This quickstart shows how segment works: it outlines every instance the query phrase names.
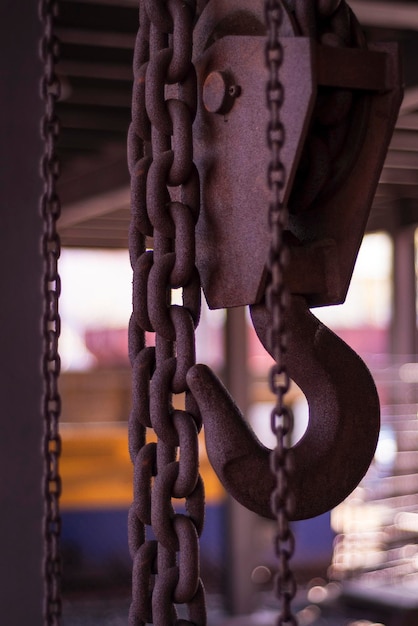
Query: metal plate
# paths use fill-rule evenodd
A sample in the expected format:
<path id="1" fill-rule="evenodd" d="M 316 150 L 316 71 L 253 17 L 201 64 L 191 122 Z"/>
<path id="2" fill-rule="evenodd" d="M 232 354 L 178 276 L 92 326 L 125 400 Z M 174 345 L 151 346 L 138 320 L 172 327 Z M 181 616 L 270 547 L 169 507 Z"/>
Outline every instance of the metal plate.
<path id="1" fill-rule="evenodd" d="M 268 78 L 264 63 L 264 37 L 228 36 L 212 44 L 196 62 L 199 82 L 199 107 L 194 129 L 194 152 L 202 183 L 201 213 L 197 228 L 197 263 L 208 304 L 212 309 L 258 303 L 264 291 L 266 258 L 270 239 L 267 216 L 270 195 L 267 183 L 269 156 L 266 138 L 268 115 L 265 99 L 265 86 Z M 290 292 L 306 295 L 310 307 L 341 303 L 345 299 L 402 97 L 398 50 L 395 44 L 372 45 L 369 50 L 338 49 L 338 59 L 345 59 L 347 67 L 338 74 L 331 52 L 305 38 L 281 38 L 284 49 L 282 81 L 285 86 L 285 97 L 282 114 L 286 135 L 282 156 L 287 175 L 284 199 L 289 197 L 316 97 L 316 84 L 354 89 L 361 95 L 361 112 L 353 120 L 347 143 L 347 160 L 346 175 L 330 182 L 332 191 L 322 197 L 308 210 L 290 216 L 289 228 L 299 245 L 291 249 L 291 258 L 298 259 L 298 272 L 289 267 Z M 228 114 L 210 113 L 205 108 L 202 94 L 206 76 L 215 71 L 225 72 L 231 81 L 242 90 Z M 375 80 L 366 91 L 365 82 L 371 67 L 375 69 Z"/>
<path id="2" fill-rule="evenodd" d="M 227 36 L 215 42 L 196 62 L 199 86 L 199 105 L 194 127 L 194 156 L 201 178 L 201 212 L 196 235 L 197 263 L 207 301 L 211 308 L 229 307 L 257 302 L 264 286 L 265 265 L 269 240 L 268 214 L 269 194 L 267 183 L 267 173 L 270 156 L 266 141 L 268 116 L 265 92 L 268 76 L 264 63 L 265 37 L 239 36 Z M 293 37 L 281 39 L 284 50 L 284 63 L 282 67 L 282 79 L 286 87 L 285 102 L 282 111 L 282 119 L 287 132 L 282 157 L 286 170 L 285 201 L 289 194 L 310 119 L 310 115 L 315 99 L 315 74 L 311 39 Z M 228 114 L 209 113 L 205 108 L 203 101 L 203 86 L 208 75 L 215 71 L 226 72 L 241 91 Z"/>

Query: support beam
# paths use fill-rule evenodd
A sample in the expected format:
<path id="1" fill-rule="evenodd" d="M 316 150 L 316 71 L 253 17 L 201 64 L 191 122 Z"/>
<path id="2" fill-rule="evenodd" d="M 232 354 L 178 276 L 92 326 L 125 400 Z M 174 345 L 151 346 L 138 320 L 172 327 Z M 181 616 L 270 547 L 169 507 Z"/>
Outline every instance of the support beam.
<path id="1" fill-rule="evenodd" d="M 401 186 L 418 186 L 418 170 L 414 168 L 393 168 L 386 166 L 383 171 L 380 178 L 381 183 L 391 184 Z"/>
<path id="2" fill-rule="evenodd" d="M 415 131 L 399 129 L 395 128 L 390 145 L 389 150 L 397 150 L 415 152 L 417 151 L 418 139 L 418 133 Z"/>
<path id="3" fill-rule="evenodd" d="M 394 355 L 412 356 L 417 353 L 416 296 L 415 246 L 415 226 L 408 226 L 395 231 L 393 237 L 394 246 L 393 279 L 394 290 L 393 299 L 394 303 L 392 333 L 392 351 Z"/>
<path id="4" fill-rule="evenodd" d="M 5 0 L 0 5 L 0 25 L 2 48 L 0 59 L 0 98 L 2 105 L 0 120 L 1 151 L 0 184 L 0 288 L 1 297 L 0 320 L 1 371 L 0 382 L 1 413 L 0 442 L 0 509 L 1 513 L 0 552 L 0 621 L 8 626 L 43 626 L 42 597 L 43 593 L 42 566 L 42 437 L 41 399 L 42 395 L 40 318 L 42 309 L 41 290 L 42 265 L 40 255 L 41 220 L 39 215 L 38 200 L 42 187 L 39 175 L 39 162 L 42 150 L 39 132 L 42 107 L 39 96 L 41 65 L 38 59 L 40 31 L 37 2 L 26 3 L 24 9 L 19 2 Z"/>
<path id="5" fill-rule="evenodd" d="M 413 30 L 418 30 L 418 11 L 415 3 L 395 2 L 360 0 L 349 0 L 348 3 L 357 17 L 361 24 L 367 26 Z"/>
<path id="6" fill-rule="evenodd" d="M 130 207 L 130 187 L 121 187 L 106 192 L 65 206 L 59 222 L 60 229 L 64 231 L 68 228 L 72 227 L 92 219 L 104 216 L 119 209 Z"/>
<path id="7" fill-rule="evenodd" d="M 132 70 L 130 64 L 89 62 L 84 60 L 63 60 L 57 68 L 57 71 L 64 76 L 76 76 L 96 79 L 115 80 L 121 80 L 132 81 Z"/>
<path id="8" fill-rule="evenodd" d="M 79 45 L 96 46 L 106 48 L 117 48 L 133 50 L 135 45 L 135 35 L 128 33 L 119 33 L 111 31 L 103 31 L 83 30 L 72 28 L 61 27 L 57 29 L 57 34 L 60 40 L 65 43 L 70 43 Z"/>
<path id="9" fill-rule="evenodd" d="M 387 155 L 385 163 L 385 167 L 402 169 L 405 168 L 414 169 L 418 169 L 418 152 L 409 152 L 398 150 L 390 150 Z"/>
<path id="10" fill-rule="evenodd" d="M 229 497 L 228 504 L 228 562 L 227 598 L 229 611 L 234 615 L 248 614 L 254 610 L 254 585 L 251 579 L 251 574 L 254 567 L 254 535 L 257 516 Z M 232 396 L 245 415 L 249 404 L 247 362 L 247 334 L 246 315 L 244 307 L 227 309 L 226 333 L 226 384 Z"/>

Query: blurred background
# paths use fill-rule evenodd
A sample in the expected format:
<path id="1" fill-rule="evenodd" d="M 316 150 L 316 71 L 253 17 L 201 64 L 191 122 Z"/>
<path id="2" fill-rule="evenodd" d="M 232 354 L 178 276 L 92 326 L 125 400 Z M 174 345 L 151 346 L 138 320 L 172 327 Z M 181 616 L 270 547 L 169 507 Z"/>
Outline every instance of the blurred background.
<path id="1" fill-rule="evenodd" d="M 60 269 L 63 287 L 61 304 L 63 373 L 61 378 L 63 455 L 61 465 L 63 489 L 64 624 L 126 624 L 131 564 L 127 544 L 126 518 L 132 495 L 132 469 L 127 450 L 127 422 L 130 404 L 130 372 L 127 353 L 127 323 L 131 308 L 131 271 L 127 250 L 130 193 L 126 161 L 126 134 L 130 119 L 132 71 L 131 63 L 137 25 L 137 2 L 132 0 L 62 0 L 58 33 L 63 48 L 58 68 L 64 90 L 58 109 L 62 124 L 59 146 L 63 169 L 59 184 L 64 209 L 59 224 L 63 247 Z M 382 428 L 375 459 L 365 479 L 348 500 L 325 516 L 294 524 L 297 547 L 294 564 L 300 586 L 298 598 L 299 624 L 406 625 L 418 624 L 418 359 L 417 331 L 418 119 L 418 2 L 412 1 L 359 0 L 350 2 L 371 41 L 399 41 L 404 64 L 405 96 L 345 305 L 314 311 L 362 356 L 374 375 L 382 406 Z M 228 498 L 214 476 L 202 446 L 201 467 L 207 490 L 207 515 L 201 550 L 204 583 L 209 593 L 210 622 L 217 625 L 229 615 L 256 613 L 259 623 L 270 619 L 275 603 L 270 590 L 276 565 L 272 547 L 274 524 L 249 513 Z M 245 310 L 211 311 L 204 309 L 198 332 L 198 360 L 209 364 L 224 379 L 263 442 L 270 445 L 269 414 L 271 399 L 266 381 L 270 360 L 259 343 Z M 296 415 L 296 438 L 306 428 L 307 408 L 303 394 L 293 385 L 288 396 Z"/>

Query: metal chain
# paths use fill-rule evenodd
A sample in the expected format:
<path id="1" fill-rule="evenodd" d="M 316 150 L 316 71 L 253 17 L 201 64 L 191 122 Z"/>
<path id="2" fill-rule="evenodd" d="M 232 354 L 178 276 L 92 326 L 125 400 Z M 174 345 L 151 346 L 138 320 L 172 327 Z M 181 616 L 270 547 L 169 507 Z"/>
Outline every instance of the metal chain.
<path id="1" fill-rule="evenodd" d="M 202 425 L 198 408 L 186 382 L 186 374 L 195 363 L 195 331 L 200 315 L 200 283 L 195 263 L 195 228 L 200 206 L 200 188 L 197 170 L 193 162 L 192 127 L 197 105 L 197 82 L 192 59 L 192 35 L 196 9 L 194 0 L 141 0 L 139 7 L 140 25 L 135 49 L 132 118 L 128 141 L 128 157 L 131 176 L 132 210 L 130 233 L 130 254 L 133 271 L 133 309 L 129 334 L 130 356 L 133 372 L 133 400 L 129 423 L 130 454 L 134 465 L 134 497 L 129 516 L 129 541 L 133 564 L 133 586 L 129 622 L 131 626 L 153 623 L 166 626 L 170 624 L 206 624 L 205 598 L 200 575 L 198 539 L 203 529 L 204 513 L 204 492 L 198 464 L 198 433 Z M 186 604 L 188 619 L 177 619 L 176 604 Z M 172 289 L 181 290 L 183 305 L 172 304 Z M 146 428 L 153 428 L 158 438 L 156 443 L 146 441 Z M 146 250 L 146 237 L 152 237 L 152 249 Z M 145 331 L 150 339 L 146 346 Z"/>
<path id="2" fill-rule="evenodd" d="M 271 414 L 271 428 L 276 437 L 276 446 L 271 455 L 271 469 L 277 480 L 271 502 L 272 510 L 277 519 L 277 527 L 275 539 L 275 548 L 278 560 L 278 571 L 275 583 L 275 588 L 281 608 L 277 624 L 296 626 L 297 621 L 292 611 L 291 603 L 296 593 L 296 582 L 290 567 L 290 561 L 294 552 L 294 538 L 290 525 L 292 500 L 289 484 L 289 478 L 291 471 L 291 450 L 288 444 L 293 422 L 291 411 L 284 403 L 284 395 L 289 390 L 290 381 L 285 361 L 286 339 L 285 316 L 288 296 L 283 277 L 288 251 L 284 235 L 288 216 L 287 207 L 283 204 L 282 197 L 286 174 L 281 157 L 281 152 L 285 138 L 285 130 L 280 118 L 280 114 L 284 99 L 284 88 L 280 80 L 280 68 L 283 62 L 283 48 L 279 39 L 280 28 L 283 17 L 283 9 L 280 0 L 265 0 L 265 16 L 267 32 L 266 63 L 269 73 L 267 88 L 267 102 L 270 114 L 268 129 L 268 143 L 271 153 L 271 159 L 268 172 L 268 183 L 272 194 L 269 209 L 269 225 L 271 233 L 271 242 L 268 263 L 268 267 L 271 277 L 266 293 L 266 302 L 271 318 L 268 341 L 270 350 L 275 362 L 271 369 L 269 377 L 269 387 L 276 397 L 276 402 Z"/>
<path id="3" fill-rule="evenodd" d="M 48 626 L 59 626 L 61 614 L 61 564 L 60 547 L 61 519 L 59 505 L 61 490 L 61 479 L 59 473 L 59 459 L 61 452 L 61 440 L 59 432 L 59 419 L 61 407 L 61 401 L 58 388 L 58 380 L 60 372 L 60 359 L 58 351 L 58 341 L 60 333 L 60 320 L 58 305 L 61 287 L 58 269 L 58 261 L 60 254 L 60 240 L 56 226 L 60 211 L 60 202 L 56 187 L 59 171 L 59 163 L 56 148 L 59 131 L 59 122 L 56 112 L 56 104 L 60 94 L 60 84 L 55 69 L 59 53 L 59 43 L 53 30 L 58 11 L 58 0 L 42 0 L 39 4 L 39 13 L 43 28 L 43 35 L 40 44 L 40 55 L 44 65 L 44 72 L 39 89 L 44 103 L 44 112 L 41 125 L 41 133 L 44 143 L 44 152 L 41 163 L 41 174 L 44 185 L 40 206 L 43 222 L 42 250 L 44 263 L 43 284 L 44 303 L 43 322 L 43 366 L 44 388 L 43 398 L 44 434 L 44 497 L 45 501 L 44 522 L 44 539 L 45 543 L 44 564 L 45 589 L 44 624 Z"/>

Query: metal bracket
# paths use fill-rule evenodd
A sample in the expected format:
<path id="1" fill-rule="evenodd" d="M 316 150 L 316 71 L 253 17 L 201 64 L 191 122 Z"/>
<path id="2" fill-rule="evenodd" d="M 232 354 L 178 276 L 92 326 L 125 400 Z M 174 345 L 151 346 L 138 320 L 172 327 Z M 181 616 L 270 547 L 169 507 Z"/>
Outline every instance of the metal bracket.
<path id="1" fill-rule="evenodd" d="M 269 194 L 266 175 L 269 156 L 266 144 L 267 110 L 264 96 L 267 73 L 263 63 L 265 42 L 263 37 L 232 35 L 216 41 L 196 59 L 199 88 L 198 111 L 194 127 L 194 152 L 202 183 L 201 212 L 196 234 L 197 263 L 207 301 L 211 309 L 257 303 L 264 291 L 266 274 L 265 266 L 269 240 L 267 213 Z M 346 169 L 338 180 L 332 181 L 321 197 L 309 210 L 291 215 L 289 228 L 297 249 L 294 253 L 312 281 L 305 280 L 303 292 L 311 307 L 341 303 L 345 298 L 401 100 L 400 72 L 397 47 L 390 44 L 374 45 L 369 49 L 334 48 L 318 45 L 311 39 L 299 37 L 282 38 L 284 57 L 282 75 L 286 90 L 282 116 L 286 134 L 282 157 L 287 176 L 284 200 L 289 199 L 304 143 L 309 133 L 318 87 L 323 86 L 354 90 L 361 98 L 358 115 L 347 139 Z M 301 293 L 300 286 L 290 279 L 289 287 L 292 293 Z M 324 256 L 324 242 L 328 242 L 328 253 Z"/>

